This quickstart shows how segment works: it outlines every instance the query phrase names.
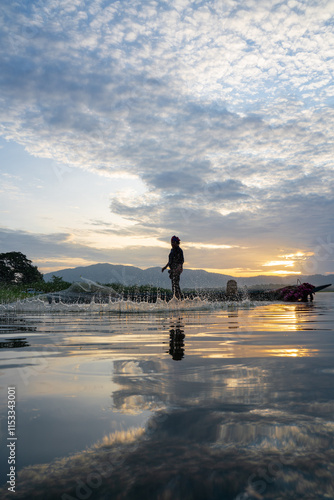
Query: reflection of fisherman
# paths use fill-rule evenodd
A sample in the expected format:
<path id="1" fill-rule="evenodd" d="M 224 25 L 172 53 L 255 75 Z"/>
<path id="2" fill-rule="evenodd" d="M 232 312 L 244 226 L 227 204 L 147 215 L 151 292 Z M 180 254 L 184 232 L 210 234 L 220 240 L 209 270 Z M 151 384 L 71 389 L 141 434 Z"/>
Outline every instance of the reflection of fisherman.
<path id="1" fill-rule="evenodd" d="M 171 327 L 170 332 L 169 354 L 172 356 L 173 360 L 181 360 L 184 356 L 184 340 L 185 336 L 184 331 L 180 328 L 182 328 L 182 325 L 178 323 L 177 325 Z"/>
<path id="2" fill-rule="evenodd" d="M 169 272 L 169 276 L 171 280 L 172 284 L 172 288 L 173 294 L 176 298 L 181 299 L 181 292 L 179 284 L 180 278 L 180 274 L 182 273 L 184 260 L 183 252 L 179 245 L 180 245 L 180 239 L 176 236 L 172 236 L 171 241 L 172 249 L 169 255 L 169 259 L 167 264 L 162 268 L 162 272 L 168 267 L 170 268 Z"/>

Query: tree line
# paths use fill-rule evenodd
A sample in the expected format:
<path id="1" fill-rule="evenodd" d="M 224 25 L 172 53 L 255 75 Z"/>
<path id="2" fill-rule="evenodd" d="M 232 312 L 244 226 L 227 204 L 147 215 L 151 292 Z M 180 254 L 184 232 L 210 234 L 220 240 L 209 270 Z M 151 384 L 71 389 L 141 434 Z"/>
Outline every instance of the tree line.
<path id="1" fill-rule="evenodd" d="M 32 263 L 22 252 L 8 252 L 6 253 L 0 253 L 0 287 L 13 287 L 21 289 L 28 286 L 41 289 L 46 292 L 51 290 L 56 291 L 61 290 L 70 286 L 70 283 L 64 281 L 61 277 L 53 276 L 51 282 L 47 283 L 44 280 L 43 274 Z"/>

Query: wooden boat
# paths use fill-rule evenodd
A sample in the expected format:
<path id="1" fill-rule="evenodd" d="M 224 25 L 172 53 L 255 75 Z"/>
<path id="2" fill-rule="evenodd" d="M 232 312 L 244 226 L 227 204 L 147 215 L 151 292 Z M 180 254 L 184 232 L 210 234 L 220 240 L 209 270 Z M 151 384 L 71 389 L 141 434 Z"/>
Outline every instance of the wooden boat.
<path id="1" fill-rule="evenodd" d="M 313 301 L 313 297 L 315 293 L 328 287 L 332 285 L 330 284 L 323 285 L 317 287 L 311 284 L 307 283 L 301 283 L 298 279 L 297 285 L 288 286 L 277 290 L 276 292 L 278 295 L 280 300 L 291 302 L 296 302 L 300 301 L 303 302 L 307 302 L 308 300 Z"/>

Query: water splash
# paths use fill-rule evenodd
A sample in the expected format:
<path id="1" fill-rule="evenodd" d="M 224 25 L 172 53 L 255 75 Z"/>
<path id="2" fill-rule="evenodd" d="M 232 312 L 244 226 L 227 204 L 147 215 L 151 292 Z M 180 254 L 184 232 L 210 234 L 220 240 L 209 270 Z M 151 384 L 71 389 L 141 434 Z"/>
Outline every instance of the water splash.
<path id="1" fill-rule="evenodd" d="M 118 300 L 111 300 L 106 303 L 98 303 L 93 300 L 89 303 L 73 303 L 55 302 L 49 303 L 45 296 L 37 297 L 20 300 L 7 304 L 0 304 L 0 313 L 20 313 L 24 312 L 35 313 L 67 313 L 71 314 L 82 313 L 154 313 L 174 311 L 197 311 L 204 310 L 211 311 L 232 308 L 250 308 L 257 305 L 248 299 L 240 302 L 214 302 L 200 297 L 190 298 L 179 300 L 175 297 L 168 301 L 162 299 L 158 297 L 156 302 L 126 300 L 122 299 Z"/>

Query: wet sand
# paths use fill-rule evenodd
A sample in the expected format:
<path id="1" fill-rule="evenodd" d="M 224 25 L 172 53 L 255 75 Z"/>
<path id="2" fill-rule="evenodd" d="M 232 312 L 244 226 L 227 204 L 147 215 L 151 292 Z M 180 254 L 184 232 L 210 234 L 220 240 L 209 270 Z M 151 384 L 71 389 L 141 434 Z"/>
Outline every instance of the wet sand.
<path id="1" fill-rule="evenodd" d="M 14 497 L 5 484 L 9 470 L 7 441 L 7 387 L 16 387 L 16 498 L 177 499 L 309 499 L 334 498 L 333 462 L 334 400 L 334 338 L 333 333 L 334 293 L 318 293 L 314 303 L 198 304 L 147 306 L 145 311 L 130 305 L 117 313 L 95 305 L 87 308 L 64 307 L 52 311 L 39 306 L 0 312 L 1 441 L 0 446 L 2 498 Z"/>

